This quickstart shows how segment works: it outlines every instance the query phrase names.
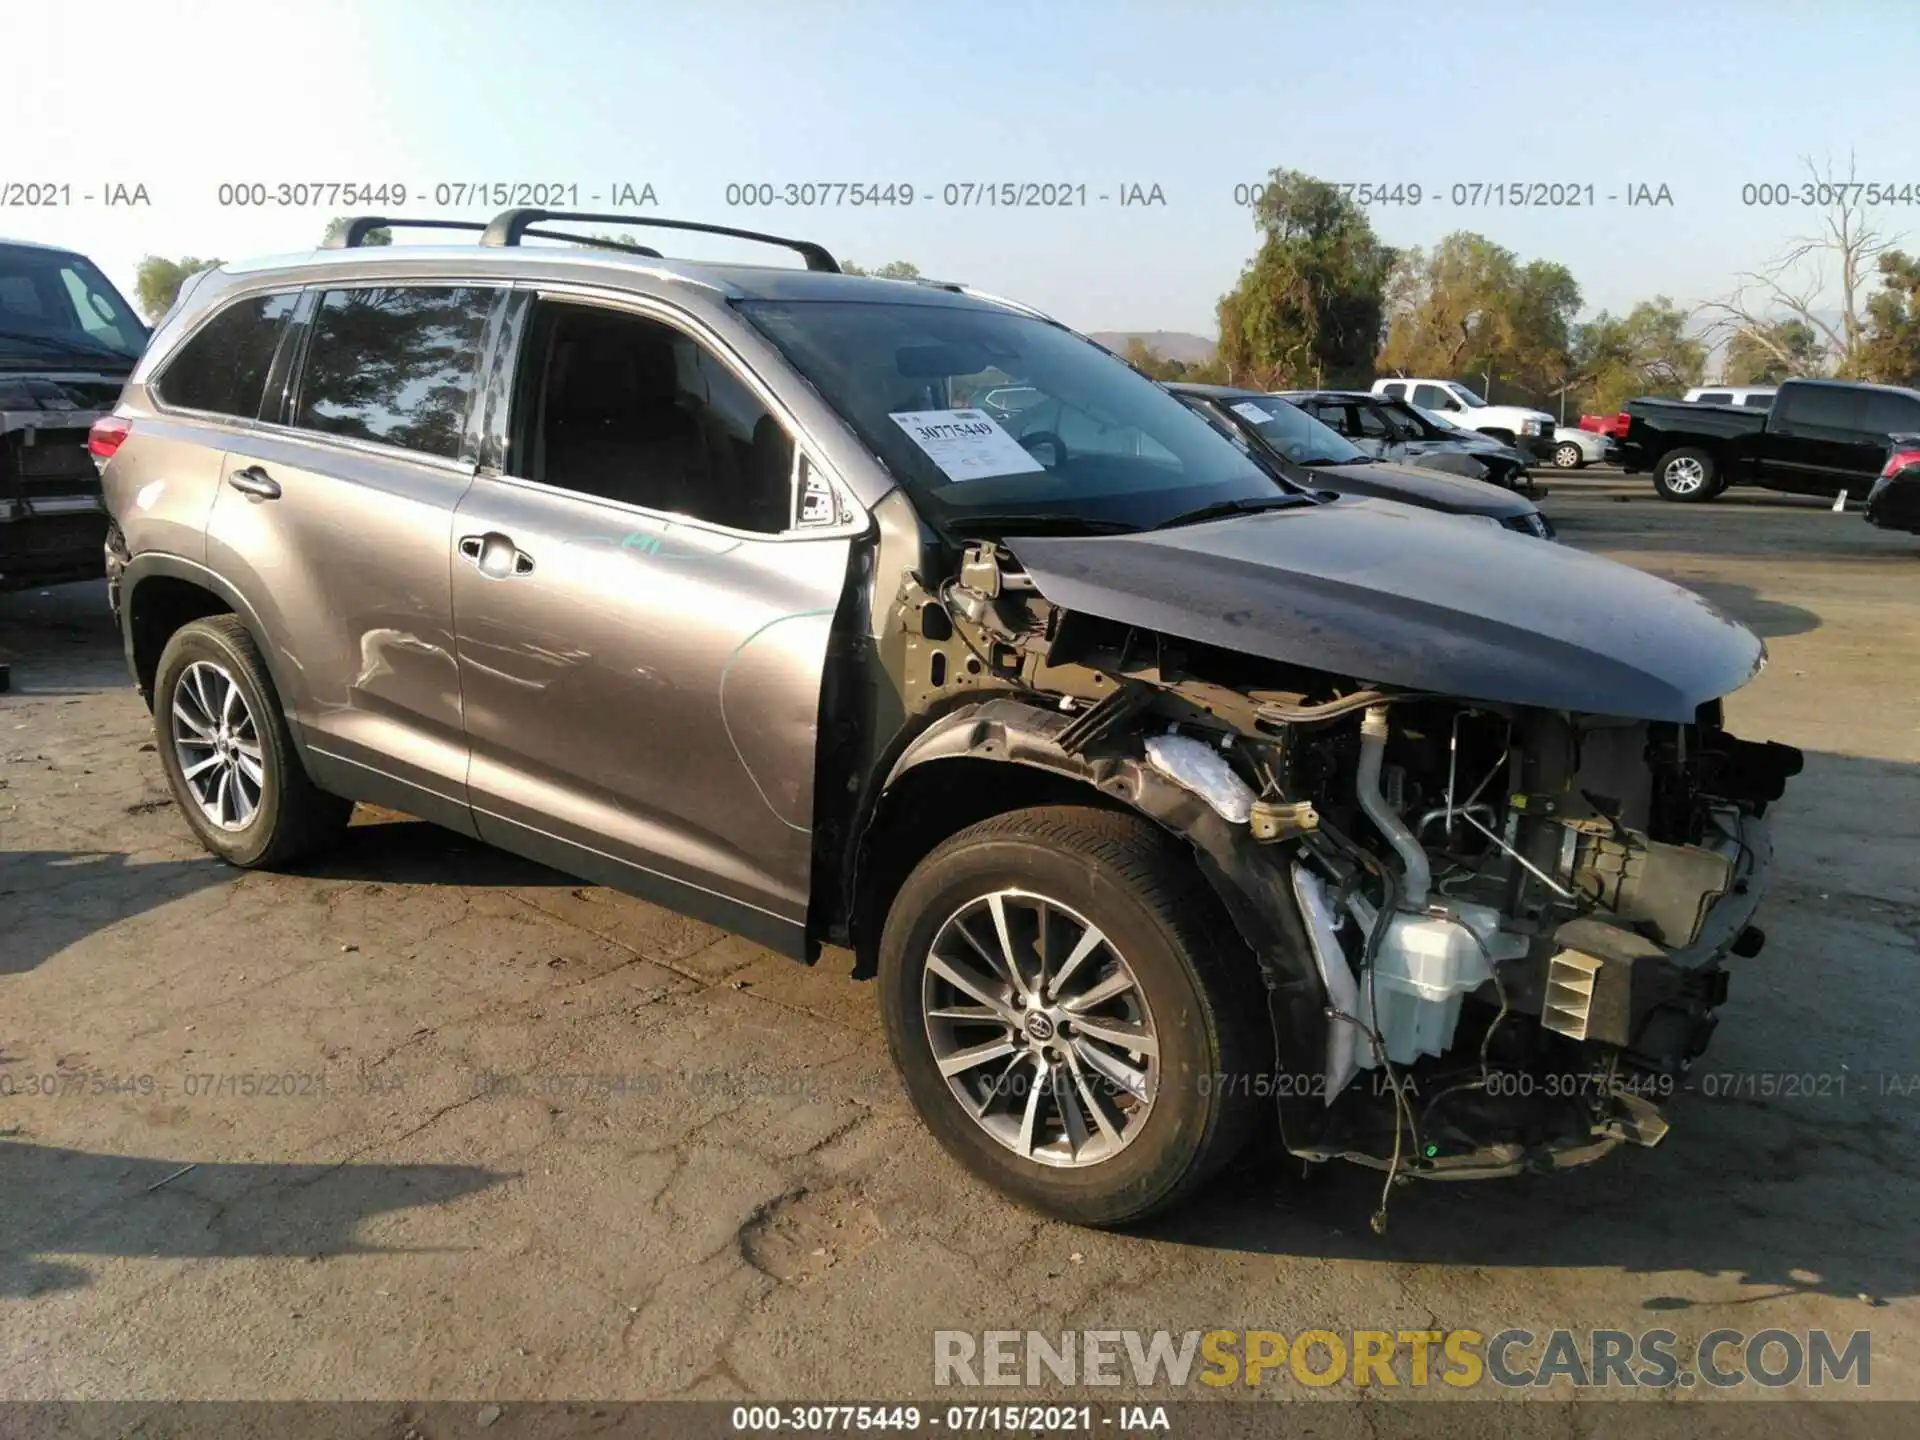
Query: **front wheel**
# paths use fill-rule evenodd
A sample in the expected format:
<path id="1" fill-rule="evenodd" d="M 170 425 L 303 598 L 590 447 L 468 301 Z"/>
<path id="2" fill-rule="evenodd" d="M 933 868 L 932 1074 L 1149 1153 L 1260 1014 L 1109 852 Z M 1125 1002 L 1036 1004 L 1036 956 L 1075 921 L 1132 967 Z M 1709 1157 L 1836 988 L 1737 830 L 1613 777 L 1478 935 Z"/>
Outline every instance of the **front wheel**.
<path id="1" fill-rule="evenodd" d="M 1654 468 L 1653 481 L 1657 493 L 1665 500 L 1692 503 L 1712 500 L 1723 487 L 1716 462 L 1708 452 L 1697 447 L 1680 447 L 1663 455 Z"/>
<path id="2" fill-rule="evenodd" d="M 914 869 L 892 904 L 879 947 L 880 993 L 889 1048 L 919 1114 L 941 1144 L 974 1174 L 1022 1202 L 1076 1223 L 1108 1227 L 1138 1220 L 1182 1201 L 1228 1162 L 1245 1141 L 1263 1105 L 1256 1097 L 1271 1048 L 1257 966 L 1184 849 L 1138 815 L 1076 807 L 1044 807 L 995 816 L 948 838 Z"/>
<path id="3" fill-rule="evenodd" d="M 1576 443 L 1564 442 L 1556 445 L 1553 455 L 1554 464 L 1558 468 L 1572 470 L 1582 468 L 1585 463 L 1584 453 Z"/>

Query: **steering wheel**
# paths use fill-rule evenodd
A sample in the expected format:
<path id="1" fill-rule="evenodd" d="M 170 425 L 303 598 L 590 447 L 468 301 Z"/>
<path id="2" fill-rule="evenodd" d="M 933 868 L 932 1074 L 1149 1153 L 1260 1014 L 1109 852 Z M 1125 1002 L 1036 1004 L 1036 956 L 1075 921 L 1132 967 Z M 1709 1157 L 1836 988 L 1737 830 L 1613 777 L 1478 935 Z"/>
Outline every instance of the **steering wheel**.
<path id="1" fill-rule="evenodd" d="M 1048 470 L 1057 470 L 1068 461 L 1069 455 L 1064 443 L 1056 432 L 1048 430 L 1036 430 L 1019 437 L 1018 443 L 1030 452 Z M 1055 456 L 1051 465 L 1036 452 L 1040 449 L 1051 446 Z"/>

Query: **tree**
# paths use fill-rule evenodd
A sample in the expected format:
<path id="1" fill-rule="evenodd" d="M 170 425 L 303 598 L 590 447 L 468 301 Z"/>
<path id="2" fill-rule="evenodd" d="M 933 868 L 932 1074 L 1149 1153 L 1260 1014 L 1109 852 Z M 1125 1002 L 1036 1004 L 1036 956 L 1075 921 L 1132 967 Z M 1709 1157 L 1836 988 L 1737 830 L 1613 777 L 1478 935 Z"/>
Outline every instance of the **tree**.
<path id="1" fill-rule="evenodd" d="M 1823 375 L 1826 364 L 1826 351 L 1817 332 L 1802 320 L 1786 319 L 1735 331 L 1729 341 L 1721 372 L 1722 383 L 1733 385 L 1774 385 L 1788 378 Z"/>
<path id="2" fill-rule="evenodd" d="M 1641 302 L 1621 318 L 1603 312 L 1575 332 L 1565 390 L 1580 394 L 1580 409 L 1606 413 L 1617 412 L 1626 400 L 1640 395 L 1678 394 L 1702 381 L 1708 346 L 1688 332 L 1690 317 L 1663 295 Z"/>
<path id="3" fill-rule="evenodd" d="M 382 227 L 371 231 L 361 239 L 360 244 L 364 246 L 384 246 L 393 244 L 392 230 Z M 323 246 L 332 243 L 341 233 L 353 217 L 339 216 L 330 221 L 323 236 Z"/>
<path id="4" fill-rule="evenodd" d="M 1272 388 L 1303 383 L 1319 384 L 1367 378 L 1379 340 L 1386 289 L 1396 253 L 1379 241 L 1364 210 L 1334 186 L 1295 171 L 1275 169 L 1253 216 L 1261 243 L 1233 289 L 1218 301 L 1219 361 L 1223 374 L 1234 382 Z"/>
<path id="5" fill-rule="evenodd" d="M 1734 291 L 1704 307 L 1714 318 L 1710 333 L 1731 345 L 1744 336 L 1748 345 L 1770 354 L 1781 364 L 1791 368 L 1799 358 L 1782 342 L 1779 321 L 1784 318 L 1796 320 L 1816 334 L 1834 373 L 1851 378 L 1867 328 L 1867 294 L 1880 257 L 1893 242 L 1869 224 L 1851 154 L 1845 179 L 1838 178 L 1830 160 L 1822 169 L 1809 156 L 1802 159 L 1815 200 L 1827 199 L 1822 227 L 1814 233 L 1794 237 L 1776 257 L 1757 271 L 1742 273 Z"/>
<path id="6" fill-rule="evenodd" d="M 224 262 L 217 258 L 184 257 L 177 261 L 148 254 L 139 263 L 136 273 L 136 296 L 142 313 L 150 323 L 155 322 L 171 308 L 183 283 L 191 276 L 205 270 L 219 267 Z"/>
<path id="7" fill-rule="evenodd" d="M 1579 287 L 1566 267 L 1540 259 L 1522 264 L 1516 254 L 1478 234 L 1455 231 L 1428 252 L 1413 249 L 1400 258 L 1391 282 L 1386 340 L 1377 359 L 1380 370 L 1445 378 L 1500 376 L 1533 395 L 1556 393 L 1568 388 L 1572 371 L 1572 325 L 1581 302 Z"/>
<path id="8" fill-rule="evenodd" d="M 1920 386 L 1920 260 L 1896 249 L 1879 254 L 1877 267 L 1883 288 L 1867 302 L 1867 326 L 1853 367 L 1861 378 L 1881 383 Z"/>
<path id="9" fill-rule="evenodd" d="M 912 280 L 921 278 L 921 270 L 911 262 L 900 260 L 891 261 L 871 270 L 862 267 L 850 260 L 843 260 L 840 267 L 845 274 L 887 279 Z"/>

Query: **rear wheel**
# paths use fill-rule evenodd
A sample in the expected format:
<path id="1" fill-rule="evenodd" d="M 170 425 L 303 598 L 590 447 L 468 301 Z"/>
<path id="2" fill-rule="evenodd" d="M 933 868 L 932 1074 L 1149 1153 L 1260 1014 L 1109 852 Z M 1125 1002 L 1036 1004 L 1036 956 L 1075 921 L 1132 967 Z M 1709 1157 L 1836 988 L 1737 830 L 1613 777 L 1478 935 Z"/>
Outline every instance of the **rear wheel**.
<path id="1" fill-rule="evenodd" d="M 1656 491 L 1663 499 L 1679 502 L 1701 502 L 1713 499 L 1723 487 L 1717 464 L 1708 452 L 1697 447 L 1681 447 L 1664 454 L 1654 467 L 1653 480 Z"/>
<path id="2" fill-rule="evenodd" d="M 206 849 L 231 863 L 248 868 L 272 868 L 308 855 L 337 839 L 350 817 L 353 803 L 315 789 L 300 763 L 259 648 L 242 622 L 230 614 L 190 621 L 170 638 L 160 658 L 155 678 L 154 709 L 157 749 L 177 805 Z"/>
<path id="3" fill-rule="evenodd" d="M 1221 1168 L 1245 1142 L 1261 1108 L 1254 1082 L 1272 1048 L 1255 963 L 1185 850 L 1140 816 L 1076 807 L 1045 807 L 995 816 L 949 838 L 914 869 L 891 906 L 879 952 L 880 993 L 890 1049 L 920 1116 L 944 1147 L 979 1177 L 1022 1202 L 1076 1223 L 1119 1226 L 1181 1202 Z"/>

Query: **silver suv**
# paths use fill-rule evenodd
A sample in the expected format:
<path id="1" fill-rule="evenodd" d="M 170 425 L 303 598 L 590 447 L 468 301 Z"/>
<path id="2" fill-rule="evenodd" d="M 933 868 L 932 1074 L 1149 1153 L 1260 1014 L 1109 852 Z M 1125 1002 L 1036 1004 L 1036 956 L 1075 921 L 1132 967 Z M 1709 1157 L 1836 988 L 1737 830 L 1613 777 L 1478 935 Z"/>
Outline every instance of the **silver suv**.
<path id="1" fill-rule="evenodd" d="M 378 802 L 726 927 L 803 961 L 843 944 L 877 985 L 891 1051 L 924 1121 L 963 1163 L 1024 1202 L 1095 1225 L 1132 1221 L 1189 1195 L 1260 1126 L 1295 1156 L 1448 1179 L 1573 1163 L 1665 1131 L 1657 1102 L 1705 1043 L 1726 989 L 1725 956 L 1752 953 L 1769 847 L 1764 813 L 1800 757 L 1726 733 L 1718 700 L 1760 669 L 1761 642 L 1697 597 L 1634 570 L 1529 538 L 1375 500 L 1302 493 L 1123 361 L 1033 310 L 950 285 L 847 277 L 817 244 L 724 230 L 798 254 L 807 267 L 693 264 L 544 227 L 565 221 L 710 231 L 653 219 L 510 211 L 462 246 L 360 245 L 380 219 L 346 225 L 334 250 L 216 270 L 194 281 L 92 439 L 116 527 L 109 541 L 113 601 L 179 809 L 208 848 L 240 866 L 286 866 L 341 836 L 354 801 Z"/>

